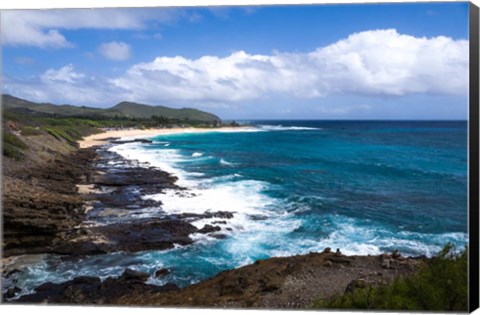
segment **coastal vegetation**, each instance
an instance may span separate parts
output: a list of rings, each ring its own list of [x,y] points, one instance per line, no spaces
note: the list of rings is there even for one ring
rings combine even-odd
[[[4,132],[3,135],[3,154],[4,156],[16,159],[21,159],[23,156],[23,151],[27,149],[28,147],[26,144],[15,135],[9,132]]]
[[[216,115],[195,109],[186,108],[180,109],[169,108],[164,106],[152,106],[127,102],[123,102],[111,108],[106,109],[92,108],[83,106],[61,105],[56,105],[48,103],[36,103],[9,95],[2,95],[3,156],[19,160],[24,158],[26,152],[29,148],[26,137],[49,135],[71,147],[75,147],[77,141],[88,135],[99,132],[103,129],[113,129],[136,128],[140,129],[182,127],[200,127],[204,128],[217,127],[224,125]],[[227,125],[232,126],[238,125],[234,122]]]
[[[336,295],[329,299],[319,299],[314,304],[313,308],[336,309],[366,309],[389,310],[404,310],[453,311],[468,311],[468,265],[467,248],[459,253],[455,253],[455,247],[451,244],[447,244],[443,249],[416,273],[408,277],[397,278],[390,284],[378,286],[367,286]]]

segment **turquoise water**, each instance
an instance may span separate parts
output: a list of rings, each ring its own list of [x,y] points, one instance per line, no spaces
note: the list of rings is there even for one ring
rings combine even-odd
[[[150,163],[178,176],[180,185],[187,187],[192,194],[181,197],[172,192],[148,197],[163,201],[163,210],[169,213],[219,211],[231,211],[235,216],[220,227],[225,238],[219,239],[204,235],[194,235],[195,244],[166,251],[152,251],[133,254],[119,253],[66,261],[54,256],[47,256],[24,273],[23,286],[30,289],[46,280],[60,282],[78,275],[92,275],[104,277],[120,274],[127,267],[148,272],[153,275],[156,269],[167,266],[173,272],[164,279],[151,278],[149,282],[159,284],[172,281],[182,286],[210,277],[223,270],[238,267],[264,258],[322,251],[325,247],[340,248],[345,254],[377,254],[398,249],[405,255],[433,255],[449,241],[461,248],[467,243],[467,122],[461,121],[253,121],[249,130],[232,132],[189,133],[155,137],[153,144],[125,144],[111,149],[126,157]],[[199,228],[221,218],[194,222]]]

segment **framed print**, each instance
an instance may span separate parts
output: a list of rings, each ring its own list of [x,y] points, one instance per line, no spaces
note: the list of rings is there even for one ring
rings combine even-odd
[[[148,7],[1,9],[2,93],[2,305],[93,305],[197,308],[441,312],[468,312],[478,308],[478,207],[479,9],[473,2],[443,2],[274,4],[203,5]]]

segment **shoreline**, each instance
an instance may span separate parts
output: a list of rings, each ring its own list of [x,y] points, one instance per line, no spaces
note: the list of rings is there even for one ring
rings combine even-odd
[[[10,304],[29,304],[33,303],[97,305],[102,304],[135,306],[192,307],[209,307],[263,309],[312,309],[314,303],[320,299],[328,299],[336,295],[367,287],[373,287],[388,284],[396,279],[411,276],[430,261],[423,257],[405,257],[397,253],[376,255],[344,255],[326,248],[323,252],[319,252],[283,257],[273,257],[232,269],[225,270],[211,277],[182,288],[168,281],[162,285],[147,284],[148,274],[127,268],[117,277],[108,277],[102,281],[99,277],[87,276],[78,276],[70,280],[58,283],[46,282],[36,288],[35,292],[6,302]],[[156,277],[165,279],[171,271],[170,267],[157,270]]]
[[[397,252],[374,255],[362,254],[354,255],[326,248],[306,254],[292,254],[288,256],[274,256],[245,265],[224,270],[212,276],[187,286],[179,285],[169,277],[175,275],[176,264],[157,265],[154,270],[146,272],[136,270],[128,264],[116,266],[124,270],[110,274],[104,280],[93,273],[77,275],[57,283],[45,280],[30,294],[20,294],[16,282],[23,272],[23,265],[9,265],[2,276],[11,284],[3,294],[5,302],[13,304],[43,303],[50,304],[72,304],[91,305],[96,304],[183,307],[212,307],[272,309],[309,309],[319,299],[327,299],[335,295],[371,286],[377,286],[390,283],[397,277],[409,276],[431,260],[426,257],[402,256]],[[83,155],[81,169],[71,174],[76,189],[71,192],[83,201],[81,206],[72,207],[71,213],[82,210],[81,223],[71,222],[75,233],[60,234],[71,228],[60,226],[56,237],[62,236],[60,242],[47,242],[43,248],[37,248],[32,254],[48,253],[62,256],[68,262],[92,255],[98,265],[108,263],[108,258],[102,263],[101,256],[117,252],[132,253],[152,250],[163,251],[179,246],[191,246],[198,240],[191,235],[198,234],[220,239],[227,237],[226,223],[238,214],[225,211],[207,212],[202,214],[182,212],[177,214],[159,211],[160,216],[135,219],[136,215],[149,214],[148,207],[161,208],[162,202],[142,198],[147,194],[160,193],[167,189],[176,190],[176,194],[188,193],[185,188],[176,185],[176,178],[170,173],[154,167],[145,167],[136,161],[108,151],[108,143],[120,137],[142,137],[166,134],[252,130],[252,127],[227,127],[221,128],[131,129],[111,130],[85,138],[89,146],[74,151],[73,156]],[[62,169],[79,163],[69,155],[64,157],[66,165]],[[58,164],[44,175],[49,178],[60,169]],[[81,225],[86,221],[106,223],[99,225]],[[49,223],[63,218],[48,218]],[[203,222],[200,226],[193,225],[197,221]]]
[[[318,298],[328,298],[334,295],[366,286],[376,286],[391,282],[398,276],[408,276],[414,274],[420,266],[428,262],[428,258],[402,256],[397,253],[373,255],[346,255],[326,249],[322,252],[317,252],[258,260],[253,263],[220,272],[213,276],[190,285],[179,287],[167,277],[175,270],[175,265],[159,266],[153,274],[137,271],[126,266],[122,273],[102,279],[92,275],[78,275],[70,280],[54,283],[47,281],[34,288],[35,292],[10,300],[5,300],[7,296],[15,297],[18,291],[14,283],[16,278],[22,272],[11,266],[3,276],[13,283],[5,294],[4,301],[10,304],[28,304],[32,303],[92,305],[98,304],[179,307],[223,307],[269,309],[309,309]],[[118,252],[134,252],[146,250],[167,250],[177,244],[190,247],[195,241],[190,234],[200,233],[223,238],[220,221],[227,221],[232,218],[225,211],[202,214],[187,213],[131,222],[111,222],[108,226],[86,227],[80,230],[89,232],[72,235],[46,253],[59,254],[74,260],[81,257]],[[104,146],[82,149],[96,153],[88,159],[89,168],[85,167],[82,173],[90,175],[76,183],[77,193],[83,200],[84,220],[88,217],[94,220],[101,217],[96,208],[123,209],[119,218],[129,213],[141,212],[143,208],[158,207],[158,203],[146,203],[141,194],[132,194],[129,188],[141,187],[147,191],[176,187],[172,174],[156,169],[140,167],[136,162],[106,151]],[[235,130],[239,128],[194,129],[190,128],[177,128],[170,130],[148,130],[134,129],[109,131],[92,136],[91,141],[108,143],[111,139],[102,139],[117,136],[144,136],[161,131],[165,134]],[[114,161],[129,164],[124,173],[110,172],[113,168],[103,166],[105,161]],[[206,224],[201,228],[190,225],[194,221],[206,218],[215,218],[217,225]],[[116,189],[115,199],[107,190],[98,189],[102,186]],[[163,285],[149,283],[147,279],[159,279],[165,281]],[[122,199],[126,195],[133,197],[134,201]],[[143,172],[137,179],[133,175],[139,171]]]
[[[159,135],[169,135],[187,133],[199,133],[218,132],[231,131],[254,130],[249,126],[240,126],[238,127],[230,127],[208,128],[196,128],[192,127],[184,128],[163,128],[141,129],[135,128],[131,129],[109,130],[104,130],[103,132],[91,135],[84,138],[78,142],[80,149],[107,144],[113,138],[143,137],[151,137]]]

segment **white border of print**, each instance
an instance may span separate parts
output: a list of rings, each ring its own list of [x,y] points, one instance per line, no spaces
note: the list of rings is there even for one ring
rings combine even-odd
[[[107,0],[73,0],[69,1],[59,0],[44,0],[40,1],[24,0],[16,0],[14,1],[2,1],[0,4],[0,10],[7,9],[37,9],[60,8],[91,8],[114,7],[140,7],[181,6],[231,5],[302,4],[351,3],[368,3],[405,2],[398,0],[230,0],[226,1],[216,0]],[[250,314],[267,315],[281,315],[344,314],[352,315],[359,314],[373,314],[378,315],[401,314],[409,314],[404,312],[399,313],[385,312],[363,312],[357,311],[353,312],[317,311],[273,311],[268,310],[264,311],[255,310],[193,309],[154,308],[108,307],[58,306],[34,306],[0,305],[0,312],[3,314],[13,314],[17,312],[40,315],[63,315],[67,313],[73,315],[82,315],[86,312],[93,314],[100,314],[106,311],[111,311],[118,315],[129,315],[133,312],[139,312],[143,315],[158,315],[159,312],[178,315],[184,315],[194,313],[200,315],[237,315],[247,312]],[[459,0],[433,0],[436,2],[466,2]],[[410,2],[432,2],[432,0],[413,0]],[[480,0],[471,0],[478,6],[480,6]],[[480,309],[471,314],[480,315]]]

